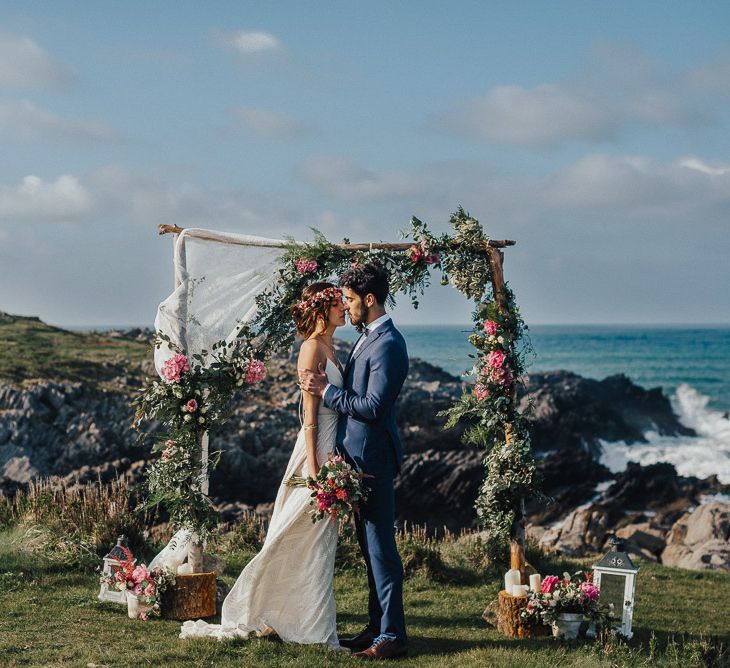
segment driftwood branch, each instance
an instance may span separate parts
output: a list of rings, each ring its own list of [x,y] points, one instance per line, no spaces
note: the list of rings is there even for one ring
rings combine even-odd
[[[364,243],[336,244],[337,248],[354,251],[381,250],[404,250],[412,247],[412,242],[392,243],[386,243],[378,242],[376,243]],[[158,229],[160,235],[169,234],[179,234],[185,229],[175,225],[171,225],[159,224]],[[511,240],[488,240],[488,248],[502,248],[515,245],[517,241]],[[284,242],[261,247],[285,247],[287,244]],[[212,237],[198,236],[195,238],[206,239],[213,241],[218,241]],[[225,242],[228,243],[246,245],[244,242]]]
[[[510,557],[511,569],[520,570],[521,583],[526,583],[525,534],[525,519],[524,502],[522,502],[511,528],[510,543]],[[503,268],[503,252],[495,248],[489,248],[488,254],[495,300],[499,309],[502,314],[507,314],[506,292]],[[507,444],[512,443],[512,434],[510,425],[506,425],[505,435]],[[513,386],[512,395],[512,402],[516,401],[516,386]]]

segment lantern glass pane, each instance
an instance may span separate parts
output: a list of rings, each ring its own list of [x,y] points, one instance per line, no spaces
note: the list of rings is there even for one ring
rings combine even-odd
[[[613,605],[612,615],[614,624],[620,625],[622,622],[626,576],[606,573],[602,573],[600,583],[600,595],[599,600],[602,605]]]

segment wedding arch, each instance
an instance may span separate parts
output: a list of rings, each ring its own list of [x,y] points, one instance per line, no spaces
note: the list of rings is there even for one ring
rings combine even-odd
[[[412,218],[401,243],[332,243],[317,231],[312,242],[273,239],[193,228],[159,225],[160,234],[174,233],[175,290],[159,307],[155,323],[155,365],[161,379],[149,380],[136,400],[135,426],[140,429],[143,422],[156,421],[162,425],[152,449],[160,457],[147,468],[148,495],[144,506],[162,505],[169,513],[172,526],[193,537],[186,553],[196,572],[201,566],[203,543],[218,520],[208,496],[209,473],[221,455],[209,453],[209,439],[228,419],[233,398],[264,378],[267,362],[274,353],[293,344],[294,331],[289,309],[309,282],[334,278],[356,263],[378,261],[389,271],[392,303],[399,292],[410,298],[415,308],[434,271],[440,271],[442,285],[450,284],[474,303],[474,328],[468,340],[475,349],[474,381],[446,413],[446,428],[465,421],[464,442],[484,449],[486,474],[475,505],[478,521],[494,539],[509,540],[511,568],[524,572],[524,500],[536,494],[536,471],[525,417],[516,406],[516,385],[524,369],[524,354],[519,344],[525,327],[513,294],[503,278],[503,249],[516,242],[488,238],[479,222],[460,207],[449,219],[455,234],[436,236],[418,218]],[[181,550],[172,543],[168,553]]]

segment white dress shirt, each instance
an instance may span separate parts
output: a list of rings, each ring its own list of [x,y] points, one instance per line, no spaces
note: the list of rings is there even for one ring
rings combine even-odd
[[[363,334],[358,340],[353,348],[352,357],[365,341],[368,335],[370,335],[381,325],[391,319],[389,314],[386,313],[365,326],[368,331],[367,335]],[[325,395],[331,384],[329,382],[323,390],[322,396]]]

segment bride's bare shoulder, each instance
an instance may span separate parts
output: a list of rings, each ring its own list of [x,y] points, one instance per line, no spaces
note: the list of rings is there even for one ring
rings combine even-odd
[[[298,360],[298,368],[307,368],[313,370],[317,368],[318,363],[324,362],[326,358],[326,354],[320,344],[314,339],[303,340],[300,348]]]

